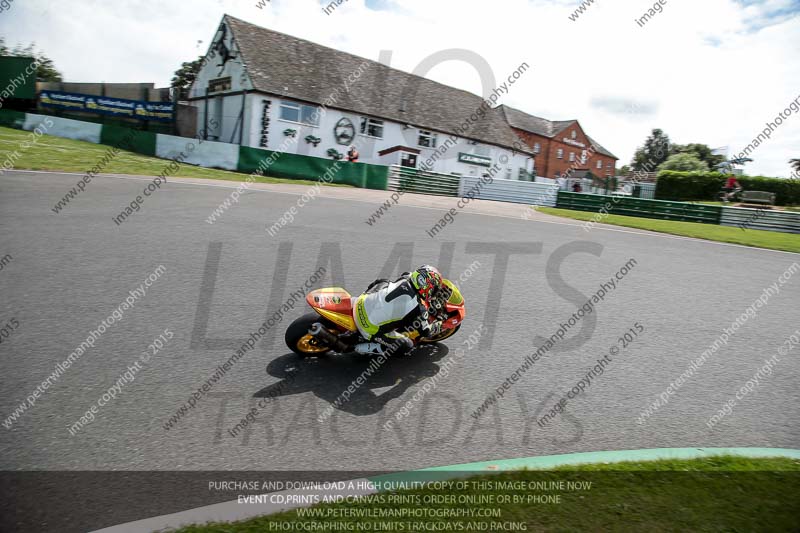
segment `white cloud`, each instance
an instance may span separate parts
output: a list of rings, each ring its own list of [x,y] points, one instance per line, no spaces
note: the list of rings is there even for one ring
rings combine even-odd
[[[152,81],[166,86],[177,66],[204,51],[222,15],[226,12],[257,24],[376,60],[381,50],[393,50],[393,66],[410,72],[429,54],[452,47],[476,51],[490,62],[498,79],[504,78],[525,60],[532,68],[502,102],[551,119],[578,118],[587,132],[620,157],[625,164],[653,127],[663,128],[676,143],[703,142],[715,147],[729,145],[734,152],[743,149],[800,91],[800,65],[797,61],[800,25],[796,0],[735,1],[731,0],[668,0],[661,13],[640,28],[635,21],[654,4],[648,0],[622,3],[609,0],[596,0],[575,22],[567,17],[578,7],[579,0],[380,0],[349,0],[326,16],[317,0],[274,0],[264,9],[257,9],[255,0],[207,0],[146,2],[142,0],[72,0],[68,3],[51,0],[18,1],[0,19],[0,33],[10,43],[35,41],[56,63],[70,81]],[[748,173],[789,176],[788,158],[800,157],[800,115],[794,115],[754,155]],[[464,63],[448,62],[433,69],[427,77],[478,93],[481,81],[474,69]],[[618,103],[631,102],[631,112],[620,112]]]

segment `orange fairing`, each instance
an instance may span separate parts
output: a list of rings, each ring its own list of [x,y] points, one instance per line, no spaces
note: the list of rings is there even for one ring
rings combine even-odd
[[[352,317],[352,305],[351,296],[344,288],[337,287],[316,290],[309,293],[306,297],[307,303],[318,313],[335,324],[349,331],[356,331],[355,323]]]
[[[446,304],[445,308],[451,316],[442,325],[443,329],[451,329],[457,327],[464,319],[466,315],[464,299],[459,289],[449,280],[445,279],[444,283],[452,290],[451,295]]]

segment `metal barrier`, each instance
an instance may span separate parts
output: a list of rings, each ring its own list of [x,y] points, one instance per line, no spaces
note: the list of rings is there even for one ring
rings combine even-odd
[[[766,209],[755,209],[724,206],[722,210],[720,225],[727,226],[741,227],[743,229],[748,229],[774,231],[795,234],[800,233],[800,213],[781,211]]]
[[[457,176],[421,170],[393,165],[389,167],[388,190],[409,192],[423,194],[447,196],[458,196],[459,192],[459,184],[460,178]]]
[[[597,212],[603,211],[612,214],[670,220],[720,224],[722,206],[696,204],[615,196],[609,196],[574,193],[560,191],[558,194],[557,207],[561,208]]]
[[[631,182],[630,184],[626,183],[624,187],[630,187],[632,196],[635,197],[645,199],[655,199],[656,184],[650,183],[637,183]]]
[[[561,208],[621,215],[670,220],[707,223],[748,229],[772,231],[796,234],[800,232],[800,213],[765,209],[753,209],[681,202],[677,202],[625,197],[603,196],[560,191],[558,194],[557,207]]]
[[[459,196],[464,196],[472,190],[476,199],[489,200],[514,203],[555,207],[557,202],[558,190],[558,185],[496,178],[490,183],[486,182],[479,186],[480,179],[473,177],[462,177],[459,190]]]

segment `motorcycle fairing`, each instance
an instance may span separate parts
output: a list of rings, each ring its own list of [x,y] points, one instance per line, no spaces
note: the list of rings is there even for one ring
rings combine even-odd
[[[443,322],[442,327],[444,329],[452,329],[459,325],[464,319],[466,315],[464,301],[463,297],[459,289],[449,279],[443,279],[444,283],[451,289],[451,294],[445,306],[445,309],[449,314],[456,313],[456,315],[449,318]]]
[[[322,316],[337,325],[349,331],[356,331],[356,326],[352,316],[352,310],[353,300],[349,292],[340,287],[318,289],[311,292],[306,296],[306,300],[309,306]]]

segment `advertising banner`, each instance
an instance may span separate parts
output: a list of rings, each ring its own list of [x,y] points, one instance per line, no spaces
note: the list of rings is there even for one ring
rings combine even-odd
[[[174,104],[170,102],[152,102],[108,97],[56,91],[42,91],[39,98],[41,107],[45,108],[71,110],[152,121],[171,122],[174,116]]]

